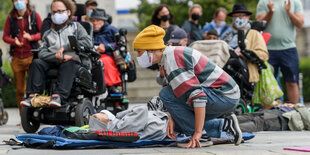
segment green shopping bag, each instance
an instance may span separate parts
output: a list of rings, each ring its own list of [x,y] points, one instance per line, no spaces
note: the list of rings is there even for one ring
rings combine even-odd
[[[265,62],[265,63],[267,67],[266,69],[262,69],[261,73],[259,76],[259,80],[256,84],[252,98],[252,103],[262,103],[263,106],[270,105],[272,104],[274,100],[282,96],[283,96],[283,92],[279,86],[276,80],[272,71],[269,63]]]

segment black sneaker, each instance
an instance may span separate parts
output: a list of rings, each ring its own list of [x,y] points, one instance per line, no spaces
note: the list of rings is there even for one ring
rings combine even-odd
[[[24,100],[20,102],[21,107],[22,106],[29,107],[31,106],[31,99],[35,96],[33,95],[29,95],[28,98],[27,98]]]
[[[49,103],[49,106],[52,106],[61,107],[61,100],[59,95],[52,95],[51,100]]]
[[[235,114],[231,114],[231,115],[224,119],[223,131],[227,132],[229,134],[234,136],[234,141],[235,145],[239,145],[241,143],[242,139],[242,133],[240,128],[239,125],[237,118]]]
[[[121,93],[119,89],[116,88],[116,86],[112,86],[108,87],[108,89],[109,93],[113,94],[117,94]]]

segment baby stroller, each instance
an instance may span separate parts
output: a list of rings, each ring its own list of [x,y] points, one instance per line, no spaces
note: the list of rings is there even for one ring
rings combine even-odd
[[[5,125],[8,121],[8,115],[7,111],[4,110],[4,106],[1,96],[0,99],[0,125]],[[0,97],[1,95],[1,89],[10,82],[11,82],[11,81],[10,77],[6,74],[5,73],[2,69],[2,67],[0,70]],[[2,66],[2,51],[0,48],[0,66],[1,68]]]

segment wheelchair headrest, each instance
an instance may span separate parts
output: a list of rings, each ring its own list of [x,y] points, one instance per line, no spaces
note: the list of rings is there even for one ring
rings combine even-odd
[[[84,4],[76,3],[76,9],[75,16],[77,16],[78,20],[79,22],[81,18],[81,17],[85,15],[86,15],[86,8]]]
[[[79,23],[83,26],[86,31],[87,31],[88,35],[90,35],[92,39],[93,29],[93,27],[91,23],[86,21],[80,21]]]

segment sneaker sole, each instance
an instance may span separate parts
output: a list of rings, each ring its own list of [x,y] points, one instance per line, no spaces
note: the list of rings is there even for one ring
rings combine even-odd
[[[20,105],[22,106],[29,107],[32,105],[26,102],[22,101],[21,101]]]
[[[51,102],[53,103],[49,103],[49,106],[56,107],[60,107],[62,106],[58,103],[57,103]]]
[[[235,114],[232,114],[231,116],[234,122],[234,129],[235,127],[237,134],[238,132],[238,139],[236,143],[235,141],[235,145],[239,145],[242,141],[242,132],[239,126],[239,123],[237,118]]]

